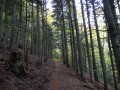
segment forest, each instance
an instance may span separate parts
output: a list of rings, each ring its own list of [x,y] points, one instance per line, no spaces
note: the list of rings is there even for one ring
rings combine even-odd
[[[120,0],[0,0],[0,90],[120,90]]]

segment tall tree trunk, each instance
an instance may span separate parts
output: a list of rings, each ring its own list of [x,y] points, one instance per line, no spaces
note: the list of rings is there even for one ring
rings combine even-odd
[[[46,63],[47,61],[48,58],[47,57],[47,46],[48,38],[47,40],[48,31],[47,18],[47,13],[46,2],[47,4],[46,0],[45,1],[45,34],[43,35],[45,35],[44,48],[44,55],[45,59],[44,57]]]
[[[119,42],[120,40],[120,30],[119,25],[117,19],[116,9],[114,3],[115,0],[109,0],[110,4],[113,17],[115,24],[117,31],[118,29],[119,37]]]
[[[62,30],[61,31],[61,35],[62,47],[62,53],[63,63],[66,64],[66,63],[65,50],[64,41],[63,32],[62,27],[61,29],[58,25],[58,29]],[[61,23],[61,21],[59,22]],[[63,25],[59,25],[61,26]]]
[[[107,90],[108,88],[106,76],[106,69],[104,57],[103,51],[103,47],[102,47],[100,38],[98,24],[95,10],[94,1],[92,1],[93,12],[95,24],[96,31],[98,44],[99,50],[100,59],[102,68],[103,75],[104,83],[104,90]]]
[[[72,0],[73,8],[74,16],[73,14],[74,18],[75,26],[76,33],[77,43],[78,55],[79,61],[78,59],[79,63],[80,71],[80,75],[81,79],[85,80],[84,79],[84,75],[83,62],[83,58],[81,48],[80,44],[81,46],[80,39],[80,35],[78,26],[77,15],[76,9],[75,0]]]
[[[78,62],[77,57],[77,52],[76,47],[75,36],[73,23],[72,16],[71,17],[72,13],[71,10],[72,12],[71,8],[70,1],[67,1],[69,12],[69,20],[71,28],[70,27],[71,33],[73,44],[73,50],[74,56],[73,63],[74,67],[77,71],[78,73],[78,65],[76,64],[78,64],[77,60]]]
[[[71,54],[71,60],[72,58],[71,62],[72,60],[71,64],[72,62],[72,67],[74,67],[74,56],[73,43],[73,39],[72,41],[73,38],[71,30],[70,33],[70,42]],[[69,28],[71,28],[70,24],[69,23]]]
[[[94,47],[93,39],[91,25],[90,21],[90,17],[89,12],[87,12],[89,25],[90,37],[91,46],[92,52],[93,65],[93,69],[94,75],[95,80],[98,81],[98,78],[97,69],[95,56],[94,50],[95,52]],[[84,13],[83,15],[83,19],[86,19],[84,17]],[[82,11],[83,13],[85,12],[83,11]],[[93,2],[93,0],[91,1]],[[91,3],[93,4],[95,3]],[[81,5],[82,5],[82,4],[81,3]],[[94,5],[92,5],[92,6],[93,6]],[[84,22],[85,24],[85,21]]]
[[[22,21],[22,0],[20,0],[20,10],[19,14],[20,26],[20,38],[19,45],[20,43],[22,48],[23,46],[23,34]]]
[[[87,51],[88,63],[89,67],[90,77],[91,82],[93,82],[93,78],[92,69],[92,62],[91,64],[92,61],[90,57],[90,52],[88,40],[88,36],[86,26],[84,15],[83,5],[81,3],[82,15],[83,19],[84,31],[85,35],[86,47]],[[88,17],[89,31],[91,28],[90,20],[89,16],[88,3],[86,0],[87,15]]]
[[[2,2],[0,2],[0,34],[1,34],[1,28],[2,24],[1,26],[2,14]],[[0,36],[1,36],[1,35],[0,35]]]
[[[115,68],[114,65],[113,56],[110,43],[110,38],[108,36],[108,44],[110,56],[111,63],[113,75],[114,82],[115,90],[118,90],[116,78],[115,72]]]
[[[41,49],[40,51],[41,44],[40,46],[41,42],[41,36],[40,32],[41,34],[40,29],[40,19],[39,12],[40,14],[39,7],[40,2],[41,1],[37,0],[37,29],[36,27],[37,31],[37,33],[36,37],[37,35],[36,39],[37,37],[36,42],[37,44],[36,47],[37,54],[40,56],[40,53]],[[37,42],[38,42],[39,43],[37,43]]]
[[[68,53],[67,40],[67,38],[65,28],[65,24],[64,17],[63,4],[62,0],[61,0],[60,4],[61,6],[61,10],[62,16],[61,16],[63,28],[63,34],[65,43],[65,47],[66,59],[66,64],[68,68],[69,66]]]
[[[103,0],[104,10],[106,20],[108,24],[109,30],[108,32],[110,36],[112,45],[115,58],[117,66],[118,73],[119,79],[120,81],[120,46],[119,37],[115,24],[111,9],[110,4],[111,3],[107,0]]]
[[[4,42],[4,49],[5,49],[7,41],[8,41],[8,10],[7,12],[8,8],[8,3],[6,1],[5,6],[5,25],[4,23],[5,29]],[[0,17],[1,17],[1,16],[0,15]]]
[[[13,1],[13,6],[11,7],[13,7],[11,19],[11,32],[10,36],[11,34],[10,39],[10,49],[13,50],[15,49],[15,45],[14,40],[15,42],[15,33],[16,19],[16,0]]]
[[[32,0],[32,6],[31,19],[31,51],[32,55],[34,50],[33,49],[34,47],[33,42],[34,44],[33,40],[34,38],[33,34],[34,30],[33,32],[34,26],[34,9],[33,11],[34,7],[33,9],[34,5],[33,7],[34,0]]]

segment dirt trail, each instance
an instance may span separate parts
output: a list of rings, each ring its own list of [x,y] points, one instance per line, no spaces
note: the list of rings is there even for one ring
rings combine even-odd
[[[54,73],[53,73],[47,86],[44,86],[47,88],[44,90],[90,90],[84,87],[83,86],[79,79],[77,77],[75,73],[76,72],[74,72],[70,69],[68,68],[64,65],[58,61],[54,61],[55,63],[55,68]]]

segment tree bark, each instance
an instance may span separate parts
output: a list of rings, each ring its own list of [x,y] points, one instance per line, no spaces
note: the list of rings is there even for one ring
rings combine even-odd
[[[110,4],[111,3],[107,0],[103,0],[104,10],[106,20],[108,24],[109,30],[108,32],[110,36],[111,41],[114,54],[117,66],[118,73],[119,79],[120,81],[120,45],[118,32],[116,28],[114,20],[111,9]]]
[[[84,75],[83,62],[83,58],[81,48],[80,44],[81,46],[80,39],[80,35],[78,26],[77,15],[75,3],[75,0],[72,0],[73,8],[73,13],[75,14],[73,14],[75,25],[76,34],[77,42],[78,55],[79,61],[78,59],[79,63],[80,71],[80,76],[83,81],[84,79]]]
[[[104,89],[107,90],[108,88],[106,76],[106,69],[104,57],[103,51],[103,47],[102,47],[100,38],[98,24],[95,10],[94,1],[92,1],[93,8],[93,12],[95,24],[96,31],[98,44],[99,50],[100,59],[102,68],[103,75],[104,83]]]

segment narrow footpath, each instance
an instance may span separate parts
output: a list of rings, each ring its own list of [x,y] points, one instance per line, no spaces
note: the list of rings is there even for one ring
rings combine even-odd
[[[47,88],[44,90],[91,90],[83,86],[83,82],[82,84],[81,82],[78,78],[78,77],[74,71],[68,68],[60,62],[58,61],[54,61],[55,63],[55,69],[53,73],[47,86],[44,86]]]

